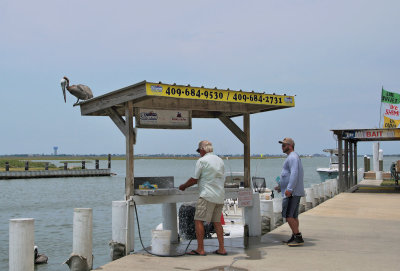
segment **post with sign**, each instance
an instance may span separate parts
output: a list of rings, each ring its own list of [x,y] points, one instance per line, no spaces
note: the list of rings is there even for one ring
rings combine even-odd
[[[248,225],[249,236],[261,236],[261,225],[260,202],[259,193],[253,193],[252,189],[248,189],[244,188],[243,191],[239,191],[238,201],[239,207],[244,207],[244,213],[245,225]]]

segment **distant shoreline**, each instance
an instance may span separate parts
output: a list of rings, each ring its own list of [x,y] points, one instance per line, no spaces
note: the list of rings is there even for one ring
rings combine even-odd
[[[73,162],[77,163],[81,161],[94,160],[108,160],[108,155],[100,155],[98,156],[0,156],[0,160],[6,161],[17,160],[27,161],[38,160],[56,160],[68,162],[72,163]],[[134,156],[134,159],[166,159],[187,160],[195,160],[199,159],[199,155],[189,156],[144,156],[140,155],[138,156]],[[256,156],[251,156],[251,159],[268,159],[285,158],[282,156],[262,156],[264,157]],[[224,159],[243,159],[243,156],[231,156],[217,155]],[[111,156],[111,160],[125,160],[127,157],[118,155],[119,156]]]

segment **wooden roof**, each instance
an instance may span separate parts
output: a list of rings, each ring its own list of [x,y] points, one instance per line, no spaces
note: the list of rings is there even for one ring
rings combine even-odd
[[[109,116],[116,113],[121,116],[125,116],[125,103],[131,101],[134,108],[145,108],[171,110],[190,110],[193,118],[217,118],[221,116],[232,117],[240,116],[246,113],[250,114],[293,107],[295,106],[294,96],[269,94],[253,92],[235,91],[227,89],[211,89],[202,87],[198,87],[159,83],[154,83],[143,81],[138,83],[79,103],[81,110],[81,114],[85,116]]]

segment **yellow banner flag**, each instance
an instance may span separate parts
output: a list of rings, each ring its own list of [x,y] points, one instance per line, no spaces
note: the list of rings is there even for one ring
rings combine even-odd
[[[397,128],[399,126],[400,122],[400,120],[398,120],[392,119],[386,116],[384,116],[384,121],[383,128]]]

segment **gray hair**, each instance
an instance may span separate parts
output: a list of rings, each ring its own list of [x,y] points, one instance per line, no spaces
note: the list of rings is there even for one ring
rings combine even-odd
[[[213,152],[213,148],[212,143],[206,140],[203,140],[199,142],[199,149],[202,149],[207,153]]]

